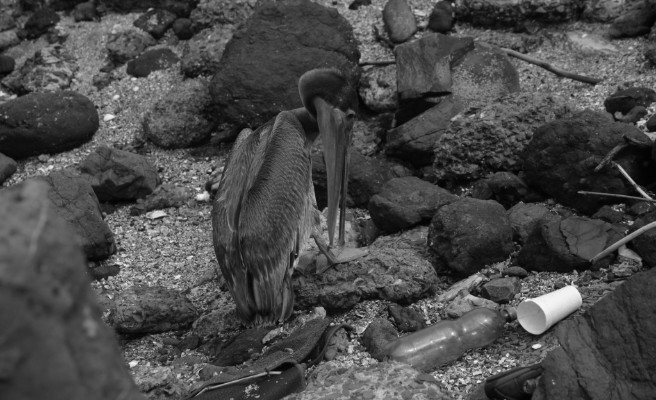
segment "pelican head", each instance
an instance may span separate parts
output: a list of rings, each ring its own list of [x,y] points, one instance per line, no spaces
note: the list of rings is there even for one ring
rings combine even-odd
[[[332,246],[337,218],[338,202],[340,210],[339,244],[344,245],[344,228],[348,174],[348,147],[351,141],[352,130],[357,108],[357,97],[353,87],[340,71],[333,69],[316,69],[307,72],[300,77],[299,84],[299,93],[305,109],[314,117],[318,126],[318,131],[322,138],[324,158],[327,172],[328,208],[328,214],[327,219],[330,245]]]

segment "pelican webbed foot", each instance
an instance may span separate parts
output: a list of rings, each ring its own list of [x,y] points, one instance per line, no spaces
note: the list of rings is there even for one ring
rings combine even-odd
[[[369,254],[367,251],[359,248],[345,247],[329,247],[326,243],[319,235],[312,235],[320,251],[327,259],[328,263],[325,265],[317,269],[317,273],[323,273],[331,267],[338,264],[350,262]]]

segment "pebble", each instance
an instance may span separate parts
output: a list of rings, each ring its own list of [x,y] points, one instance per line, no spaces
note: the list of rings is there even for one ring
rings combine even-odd
[[[103,118],[103,121],[106,122],[113,120],[115,117],[115,115],[111,114],[105,114]]]

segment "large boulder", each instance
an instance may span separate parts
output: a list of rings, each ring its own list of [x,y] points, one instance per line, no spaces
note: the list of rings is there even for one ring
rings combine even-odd
[[[483,106],[473,106],[464,111],[448,125],[440,135],[434,136],[437,141],[433,143],[434,155],[434,173],[438,180],[451,183],[474,180],[486,177],[490,174],[498,171],[519,172],[522,167],[522,152],[533,136],[535,129],[547,122],[572,115],[572,106],[556,96],[530,93],[508,95]]]
[[[116,252],[116,245],[113,233],[103,218],[98,199],[89,184],[72,170],[53,171],[49,176],[33,178],[29,181],[36,180],[45,181],[48,185],[47,195],[54,207],[55,212],[70,224],[77,235],[70,240],[76,240],[81,244],[85,254],[89,260],[103,260]]]
[[[598,301],[582,316],[562,322],[555,328],[560,347],[550,352],[542,362],[544,372],[533,395],[532,400],[583,399],[627,399],[644,400],[653,399],[656,392],[656,338],[656,304],[653,300],[653,291],[656,284],[656,267],[647,271],[634,275],[612,292]]]
[[[15,159],[19,159],[46,153],[56,153],[72,149],[90,140],[99,127],[98,113],[93,103],[86,97],[75,92],[64,91],[49,93],[32,93],[0,104],[0,152]]]
[[[209,110],[211,103],[211,97],[205,80],[199,79],[188,79],[177,84],[150,109],[143,118],[142,125],[146,138],[159,146],[166,148],[184,148],[189,147],[209,139],[214,124]]]
[[[527,184],[539,188],[560,203],[574,208],[583,213],[594,214],[602,205],[615,203],[616,199],[612,198],[579,194],[580,190],[628,195],[634,193],[634,189],[615,168],[606,167],[596,173],[595,169],[612,148],[625,143],[624,136],[643,135],[638,128],[630,124],[613,121],[609,114],[587,110],[575,114],[570,118],[555,120],[539,127],[526,147],[523,155],[524,177]],[[648,149],[622,153],[614,158],[638,183],[655,178],[651,170],[654,166],[649,166],[650,153]]]
[[[461,198],[438,209],[431,221],[429,228],[428,245],[437,258],[436,262],[449,268],[459,275],[468,276],[477,272],[487,265],[505,260],[514,249],[512,228],[503,206],[492,200],[481,200],[470,198]]]
[[[0,193],[0,287],[0,325],[2,370],[0,382],[0,397],[5,399],[106,400],[121,398],[128,400],[144,399],[132,380],[113,332],[101,321],[101,311],[97,305],[86,274],[86,260],[78,243],[71,239],[75,234],[68,223],[59,217],[48,199],[46,184],[32,181]]]
[[[354,86],[359,80],[358,68],[359,52],[352,28],[337,10],[319,5],[308,0],[287,0],[276,2],[261,2],[251,18],[241,25],[227,45],[217,71],[210,84],[210,90],[222,122],[228,122],[256,127],[264,123],[282,110],[302,107],[298,92],[298,80],[305,71],[320,67],[334,67],[344,72]]]
[[[144,197],[153,192],[161,182],[157,169],[145,156],[101,145],[85,159],[80,164],[80,168],[83,178],[90,183],[99,200],[105,202],[111,202],[133,200]]]

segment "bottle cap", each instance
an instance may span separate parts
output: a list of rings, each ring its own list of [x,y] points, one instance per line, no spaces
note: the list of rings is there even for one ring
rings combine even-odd
[[[515,308],[510,306],[505,306],[501,308],[500,307],[500,311],[506,315],[507,322],[513,321],[517,319],[517,312]]]

